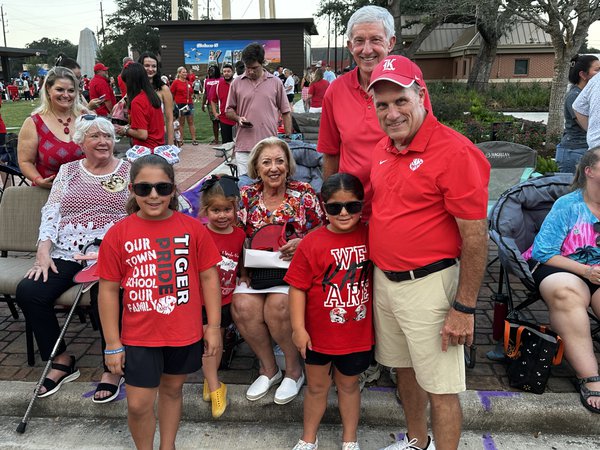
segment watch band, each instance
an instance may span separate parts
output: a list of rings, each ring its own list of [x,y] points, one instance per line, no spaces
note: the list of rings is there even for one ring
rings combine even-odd
[[[467,314],[475,314],[476,310],[476,308],[467,306],[461,303],[457,300],[455,300],[452,306],[454,309],[460,312]]]

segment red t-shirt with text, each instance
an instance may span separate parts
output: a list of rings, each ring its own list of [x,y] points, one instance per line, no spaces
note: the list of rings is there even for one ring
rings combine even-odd
[[[367,228],[360,223],[356,230],[348,233],[334,233],[323,227],[316,230],[305,237],[299,245],[284,279],[293,287],[307,292],[305,319],[305,327],[311,338],[314,351],[331,355],[341,355],[370,350],[374,342],[372,319],[372,271],[367,248]]]
[[[222,305],[231,304],[233,292],[236,286],[236,282],[238,269],[238,265],[246,236],[244,231],[238,227],[234,227],[232,233],[226,234],[217,233],[206,227],[221,255],[221,260],[218,264],[220,278]]]
[[[121,340],[124,345],[153,347],[170,346],[179,347],[193,344],[203,337],[201,312],[203,300],[199,273],[221,262],[221,257],[210,236],[198,220],[174,211],[172,216],[162,221],[146,220],[133,214],[114,225],[106,234],[99,253],[98,264],[100,278],[119,283],[124,290]]]

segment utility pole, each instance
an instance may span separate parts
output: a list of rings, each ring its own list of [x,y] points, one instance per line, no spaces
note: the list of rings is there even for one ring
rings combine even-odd
[[[7,44],[6,39],[5,20],[5,15],[3,11],[3,5],[1,5],[0,8],[0,14],[2,17],[2,26],[4,41],[4,45],[6,48]]]
[[[101,23],[102,40],[102,44],[104,47],[105,43],[105,30],[103,16],[103,8],[102,1],[100,1],[100,5]]]
[[[327,65],[330,65],[330,50],[331,26],[331,14],[328,14],[328,26],[327,45]],[[334,71],[336,70],[335,68]]]
[[[207,0],[207,5],[206,16],[209,21],[210,19],[210,0]]]

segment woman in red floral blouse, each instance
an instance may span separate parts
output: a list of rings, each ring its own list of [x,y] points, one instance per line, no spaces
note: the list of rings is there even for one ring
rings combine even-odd
[[[291,259],[302,237],[312,230],[321,225],[323,214],[317,197],[310,184],[289,180],[297,168],[291,152],[286,142],[276,138],[268,138],[259,142],[251,152],[248,163],[248,175],[259,182],[241,188],[240,218],[248,237],[267,224],[292,224],[298,238],[291,239],[279,249],[283,259]],[[286,404],[295,398],[304,382],[304,378],[298,352],[293,343],[288,304],[288,285],[258,290],[250,288],[247,278],[242,277],[240,284],[234,292],[232,306],[233,317],[240,332],[260,361],[260,375],[248,389],[246,397],[253,401],[262,398],[274,384],[281,383],[275,394],[275,404]],[[272,339],[279,345],[285,355],[286,375],[282,382],[282,374],[276,363],[271,341]]]

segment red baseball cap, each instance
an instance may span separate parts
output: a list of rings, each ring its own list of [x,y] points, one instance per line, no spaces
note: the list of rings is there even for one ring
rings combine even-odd
[[[406,57],[398,55],[390,55],[384,59],[376,66],[371,75],[370,83],[367,90],[371,90],[376,83],[380,81],[389,81],[402,87],[407,88],[411,86],[415,83],[425,89],[424,106],[428,111],[432,111],[431,101],[429,95],[426,84],[423,78],[422,72],[418,65]]]
[[[409,59],[403,56],[397,55],[391,55],[382,60],[375,68],[371,75],[371,81],[367,89],[372,89],[373,85],[379,81],[389,81],[405,88],[409,87],[416,82],[419,86],[424,87],[423,76],[419,67]]]
[[[109,70],[109,68],[103,64],[99,62],[100,63],[95,64],[93,69],[95,73],[96,72],[103,70],[105,71]]]

